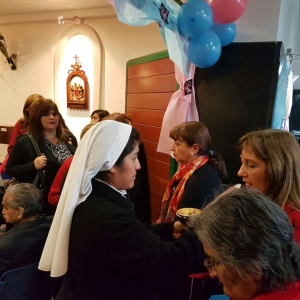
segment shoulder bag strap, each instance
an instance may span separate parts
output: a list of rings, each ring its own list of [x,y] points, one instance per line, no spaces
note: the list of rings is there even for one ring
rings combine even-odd
[[[29,133],[27,133],[28,137],[29,137],[36,152],[37,156],[41,156],[41,152],[35,140],[31,134]]]

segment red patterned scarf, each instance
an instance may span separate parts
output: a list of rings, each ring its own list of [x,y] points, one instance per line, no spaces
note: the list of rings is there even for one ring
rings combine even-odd
[[[181,165],[168,184],[165,192],[163,198],[162,203],[161,214],[159,218],[155,223],[163,223],[170,222],[175,220],[176,212],[181,199],[184,192],[186,183],[190,177],[191,177],[195,170],[196,170],[208,162],[208,156],[200,156],[191,163],[187,165]],[[175,182],[179,182],[175,190],[172,195],[172,187]],[[166,216],[165,217],[166,206],[170,197],[172,197],[169,204]]]

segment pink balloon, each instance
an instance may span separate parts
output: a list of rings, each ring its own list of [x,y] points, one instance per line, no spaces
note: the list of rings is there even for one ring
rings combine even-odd
[[[204,0],[211,6],[213,13],[213,21],[216,23],[222,24],[226,24],[234,22],[243,14],[246,8],[247,2],[247,0]]]

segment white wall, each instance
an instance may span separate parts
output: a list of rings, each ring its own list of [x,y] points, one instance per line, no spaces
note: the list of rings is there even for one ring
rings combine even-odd
[[[58,25],[56,20],[43,23],[32,23],[0,25],[0,31],[7,40],[9,54],[17,52],[17,71],[11,71],[2,54],[0,54],[0,125],[13,125],[22,115],[23,104],[28,95],[35,93],[39,93],[58,102],[61,99],[54,99],[54,60],[56,47],[60,37],[68,26],[75,26],[68,23],[62,26]],[[126,74],[126,62],[131,59],[167,49],[166,48],[155,23],[144,27],[133,27],[121,23],[115,18],[84,19],[84,23],[92,28],[98,37],[102,48],[102,71],[101,78],[95,78],[100,84],[99,99],[92,109],[102,108],[112,112],[124,112],[125,108]],[[6,145],[0,144],[0,162],[6,154]],[[82,128],[77,129],[69,127],[78,136]],[[85,124],[89,122],[88,116]]]
[[[33,93],[39,93],[56,101],[61,101],[54,98],[54,79],[55,75],[54,64],[55,51],[60,38],[68,26],[75,26],[70,23],[60,26],[57,22],[57,16],[62,14],[66,17],[75,16],[74,12],[63,12],[7,17],[0,19],[0,30],[6,39],[9,53],[17,53],[17,71],[11,71],[9,67],[4,61],[4,57],[0,54],[0,125],[13,125],[22,116],[22,107],[27,96]],[[85,10],[76,14],[81,17],[84,12],[87,17],[83,17],[83,23],[91,28],[98,36],[101,49],[102,68],[100,78],[94,78],[100,85],[99,99],[93,100],[98,102],[98,106],[111,112],[119,111],[123,112],[125,108],[126,76],[126,61],[166,49],[156,24],[140,27],[128,26],[118,21],[116,17],[111,14],[107,14],[107,7],[100,11]],[[277,38],[280,7],[281,0],[250,0],[244,14],[236,23],[238,32],[235,42],[251,41],[275,41]],[[6,145],[0,145],[0,160],[4,157]],[[70,126],[76,135],[80,134],[78,129],[74,130]],[[95,18],[95,13],[100,15]]]

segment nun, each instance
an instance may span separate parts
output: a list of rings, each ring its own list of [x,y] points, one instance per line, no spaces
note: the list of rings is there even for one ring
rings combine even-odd
[[[196,234],[191,230],[186,230],[178,221],[167,223],[151,225],[145,225],[136,218],[133,205],[125,191],[133,187],[136,173],[141,168],[138,160],[139,142],[139,133],[130,125],[114,121],[108,120],[97,124],[87,132],[79,144],[69,171],[39,265],[39,269],[51,272],[51,277],[59,277],[65,275],[62,287],[55,299],[90,300],[134,300],[177,299],[174,287],[183,278],[192,273],[205,271],[204,262],[205,257],[203,247]],[[176,239],[178,233],[182,234]]]

